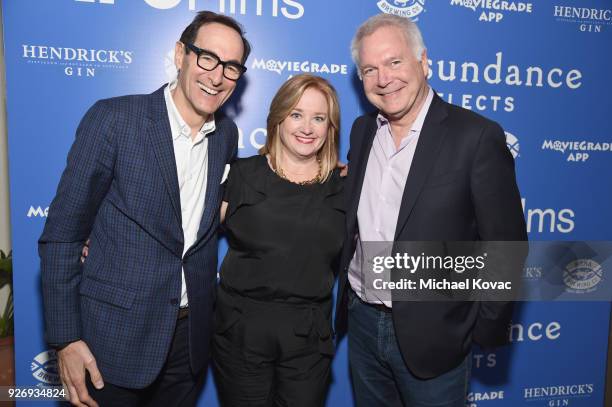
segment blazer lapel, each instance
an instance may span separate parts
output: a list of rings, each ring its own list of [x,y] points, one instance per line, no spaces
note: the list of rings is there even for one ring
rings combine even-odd
[[[407,221],[417,200],[426,179],[432,169],[439,151],[439,148],[448,129],[440,123],[446,117],[447,113],[443,102],[439,97],[435,95],[423,125],[409,173],[405,185],[399,212],[394,239],[397,240]]]
[[[180,195],[176,165],[172,140],[172,134],[169,122],[164,96],[164,86],[155,93],[151,104],[148,133],[150,137],[151,143],[168,193],[172,204],[178,225],[182,228],[182,222],[180,200]]]
[[[368,115],[365,127],[361,134],[361,142],[359,148],[355,150],[358,155],[349,161],[349,166],[348,183],[352,186],[351,191],[351,196],[349,196],[348,210],[346,219],[347,225],[347,231],[350,231],[356,219],[361,192],[370,152],[376,132],[376,116],[372,117]],[[351,168],[354,168],[353,177],[351,173]]]
[[[200,223],[196,240],[192,246],[194,249],[210,229],[213,223],[215,215],[219,214],[218,196],[220,188],[221,179],[225,165],[225,158],[223,152],[224,142],[225,142],[223,133],[220,131],[221,123],[217,123],[218,127],[215,131],[207,136],[208,140],[208,160],[204,209]]]

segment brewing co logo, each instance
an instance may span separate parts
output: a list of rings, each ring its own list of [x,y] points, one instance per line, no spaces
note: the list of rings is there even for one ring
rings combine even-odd
[[[385,13],[392,14],[410,19],[413,21],[417,21],[419,15],[425,11],[424,5],[426,0],[380,0],[377,4],[378,8]]]
[[[554,16],[557,22],[569,23],[576,24],[580,32],[589,32],[600,33],[604,25],[612,26],[612,9],[578,7],[558,5],[555,5],[553,10]]]
[[[41,383],[49,385],[61,385],[57,363],[57,356],[55,350],[48,350],[40,353],[32,359],[31,368],[33,377]]]
[[[567,264],[563,273],[563,278],[566,289],[567,292],[576,293],[588,293],[594,291],[599,283],[602,279],[603,270],[600,264],[593,260],[589,259],[578,259]]]
[[[510,151],[512,155],[515,160],[519,155],[519,151],[520,145],[517,137],[512,134],[508,132],[505,132],[507,146]]]
[[[541,149],[544,150],[551,150],[559,152],[564,155],[568,153],[566,161],[571,162],[583,162],[589,159],[594,152],[612,152],[612,142],[590,142],[585,140],[577,141],[545,140],[544,139]]]
[[[486,0],[450,0],[450,6],[460,6],[470,9],[475,12],[480,11],[478,21],[495,22],[500,22],[503,18],[505,13],[511,12],[520,13],[532,13],[533,9],[533,4],[528,2],[512,1]]]
[[[104,49],[91,49],[42,45],[22,44],[21,51],[21,56],[28,64],[49,65],[61,67],[65,76],[86,77],[95,77],[98,69],[106,69],[125,70],[133,63],[133,51]]]
[[[282,75],[283,73],[296,74],[303,73],[326,74],[348,75],[348,65],[344,64],[326,63],[322,63],[307,61],[286,61],[271,59],[254,58],[250,69],[257,70],[263,70],[277,73],[278,75]]]

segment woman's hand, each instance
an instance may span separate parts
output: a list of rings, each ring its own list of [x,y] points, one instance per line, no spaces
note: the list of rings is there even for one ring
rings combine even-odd
[[[228,202],[224,201],[222,201],[220,211],[220,222],[222,223],[224,222],[227,209],[228,206]]]

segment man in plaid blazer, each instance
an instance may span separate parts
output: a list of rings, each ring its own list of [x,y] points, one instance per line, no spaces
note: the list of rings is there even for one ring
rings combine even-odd
[[[208,360],[217,266],[217,231],[222,179],[228,165],[236,155],[238,132],[233,121],[215,112],[230,96],[244,71],[250,47],[239,24],[231,18],[210,12],[200,12],[184,31],[175,48],[175,63],[179,72],[177,80],[148,95],[134,95],[98,101],[82,119],[39,243],[47,341],[57,349],[60,375],[73,405],[194,405],[203,384]],[[88,237],[90,241],[88,257],[82,265],[79,255]]]

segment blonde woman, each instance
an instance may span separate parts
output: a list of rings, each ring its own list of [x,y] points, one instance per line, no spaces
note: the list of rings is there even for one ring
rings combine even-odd
[[[273,99],[267,120],[267,140],[259,155],[239,160],[233,164],[227,182],[221,212],[228,241],[229,249],[221,267],[221,278],[215,315],[216,323],[213,356],[216,382],[220,401],[225,406],[322,406],[330,379],[330,364],[334,349],[331,326],[331,298],[336,262],[342,246],[345,217],[341,178],[336,167],[338,159],[339,106],[335,90],[325,79],[310,75],[298,75],[288,80],[279,90]]]

